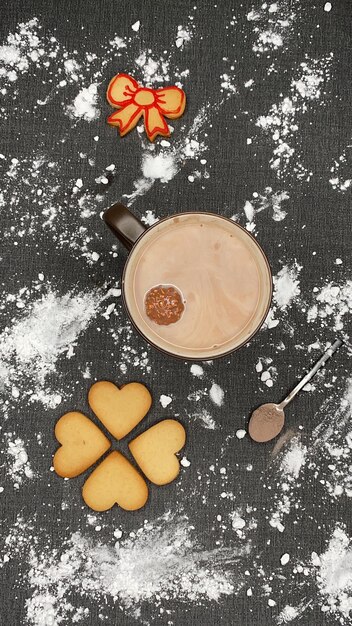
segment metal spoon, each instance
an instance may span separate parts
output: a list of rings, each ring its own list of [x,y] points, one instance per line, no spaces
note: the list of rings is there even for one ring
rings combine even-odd
[[[316,373],[344,342],[338,338],[326,351],[313,367],[302,379],[280,404],[270,403],[264,404],[257,408],[252,414],[249,423],[249,433],[252,439],[257,442],[266,442],[271,440],[277,436],[281,431],[284,425],[285,418],[284,409],[292,400],[296,395],[313,377]]]

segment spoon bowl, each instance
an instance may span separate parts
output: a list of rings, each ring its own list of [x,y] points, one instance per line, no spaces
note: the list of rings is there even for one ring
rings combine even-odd
[[[252,413],[249,425],[249,434],[254,441],[262,443],[269,441],[276,437],[281,431],[284,425],[285,417],[283,409],[278,404],[272,403],[268,403],[260,406]]]
[[[252,439],[257,442],[266,442],[275,438],[281,431],[284,425],[285,419],[284,409],[293,399],[297,394],[313,377],[320,368],[324,366],[326,362],[343,343],[341,339],[337,339],[325,352],[313,367],[301,380],[280,404],[271,403],[263,404],[254,411],[251,416],[248,429]]]

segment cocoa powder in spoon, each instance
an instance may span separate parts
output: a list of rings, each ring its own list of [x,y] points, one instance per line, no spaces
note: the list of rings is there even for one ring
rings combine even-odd
[[[284,419],[285,419],[283,410],[275,403],[268,403],[261,406],[253,412],[249,424],[249,433],[252,439],[258,442],[265,442],[269,441],[278,435],[282,429],[284,424]]]

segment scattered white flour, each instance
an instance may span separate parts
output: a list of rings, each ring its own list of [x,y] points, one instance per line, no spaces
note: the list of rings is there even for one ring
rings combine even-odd
[[[190,416],[191,421],[195,419],[200,421],[201,422],[203,427],[207,429],[213,430],[217,428],[216,422],[208,411],[208,410],[204,409],[200,412],[195,413]]]
[[[80,80],[78,79],[78,73],[81,68],[80,64],[74,59],[66,59],[64,62],[64,68],[67,76],[72,78],[76,81]]]
[[[350,459],[352,447],[352,429],[351,425],[352,413],[352,378],[347,380],[343,395],[339,394],[337,398],[326,402],[321,413],[319,423],[312,433],[314,445],[311,451],[311,466],[315,468],[320,477],[320,483],[324,485],[324,489],[334,501],[341,497],[352,498],[352,479]],[[324,466],[321,459],[325,460]]]
[[[157,60],[151,56],[152,51],[150,49],[141,52],[134,62],[140,73],[140,80],[144,87],[153,87],[157,83],[162,83],[167,84],[170,80],[169,72],[170,70],[170,64],[167,58],[161,57]]]
[[[274,289],[272,305],[262,329],[271,329],[276,327],[280,323],[280,319],[284,318],[288,309],[290,309],[293,304],[297,304],[300,300],[300,284],[299,277],[302,267],[295,261],[295,263],[284,265],[281,269],[273,278]],[[263,368],[260,364],[261,369],[256,371],[262,372]]]
[[[139,20],[135,22],[131,27],[133,31],[138,32],[140,28],[140,22]]]
[[[27,453],[25,447],[24,441],[20,438],[14,436],[13,433],[9,432],[4,434],[5,442],[7,446],[7,463],[6,474],[12,479],[15,488],[19,488],[19,485],[27,478],[32,478],[34,474],[31,468]]]
[[[72,118],[79,118],[89,122],[99,117],[100,113],[97,105],[98,99],[98,83],[93,83],[88,87],[81,90],[76,97],[72,105],[68,105],[66,109],[67,114]]]
[[[142,164],[142,173],[145,178],[154,181],[158,179],[163,183],[167,183],[175,176],[177,169],[175,159],[171,153],[161,152],[155,156],[152,154],[144,154]]]
[[[245,437],[246,433],[246,431],[242,429],[240,429],[236,431],[236,437],[239,439],[243,439]]]
[[[259,33],[256,42],[253,46],[253,51],[257,52],[262,53],[266,52],[270,50],[276,50],[283,46],[283,39],[281,34],[275,32],[270,30]]]
[[[285,553],[281,556],[280,561],[281,565],[285,565],[289,562],[290,558],[290,555],[287,553]]]
[[[220,76],[221,81],[220,85],[221,89],[221,92],[226,92],[228,96],[239,93],[237,87],[235,83],[234,77],[231,76],[227,73],[225,73]]]
[[[165,408],[172,402],[172,398],[169,396],[162,394],[160,397],[160,402],[163,408]]]
[[[254,221],[255,209],[253,204],[251,203],[253,202],[246,201],[243,209],[247,219],[249,223],[252,223]]]
[[[308,322],[312,322],[318,319],[322,326],[328,325],[336,331],[341,331],[344,327],[345,318],[350,321],[352,310],[352,281],[348,279],[345,283],[341,284],[330,282],[321,289],[313,288],[316,303],[309,308],[307,315]]]
[[[128,320],[123,324],[110,325],[108,331],[113,342],[114,349],[111,353],[111,363],[115,362],[117,368],[117,372],[121,372],[125,376],[134,377],[136,368],[140,370],[142,374],[149,374],[151,371],[151,366],[149,358],[150,347],[144,343],[134,346],[135,330]],[[121,306],[117,314],[121,315]]]
[[[87,157],[86,153],[80,153],[78,167],[88,168],[84,179],[73,176],[71,181],[63,176],[59,162],[50,160],[49,156],[39,152],[20,159],[14,157],[0,158],[0,174],[2,181],[0,204],[2,199],[9,218],[2,231],[3,238],[10,239],[13,245],[23,246],[24,237],[36,238],[38,245],[47,244],[48,236],[54,243],[54,247],[64,249],[73,257],[86,260],[88,265],[94,265],[96,256],[96,245],[102,238],[103,230],[88,223],[90,219],[99,213],[104,198],[94,180],[97,176],[93,172],[95,161]],[[104,172],[105,177],[113,177],[114,173],[109,164]],[[18,225],[14,232],[13,226],[14,222]]]
[[[333,53],[319,59],[313,59],[302,62],[296,76],[291,82],[290,95],[282,98],[279,104],[274,104],[267,115],[260,116],[255,124],[267,135],[273,143],[273,154],[269,164],[279,179],[292,176],[298,179],[310,180],[312,173],[303,163],[300,127],[300,121],[306,112],[324,104],[324,97],[331,74],[331,66],[333,58]]]
[[[142,215],[141,219],[146,225],[150,226],[157,222],[159,219],[160,218],[156,217],[154,212],[150,210],[147,210],[143,216]]]
[[[252,48],[258,55],[280,49],[285,45],[286,50],[288,42],[293,32],[293,26],[295,21],[296,15],[294,10],[295,2],[289,2],[285,0],[281,0],[280,2],[264,3],[260,7],[250,11],[247,15],[247,20],[253,24],[253,33],[255,37],[255,41]]]
[[[279,308],[284,310],[292,305],[292,303],[300,296],[299,275],[302,268],[296,261],[294,264],[284,266],[273,279],[274,285],[274,289],[273,300]]]
[[[44,624],[74,623],[88,619],[89,610],[82,605],[84,600],[104,603],[110,600],[118,601],[125,611],[137,619],[143,606],[152,606],[157,612],[170,611],[171,604],[178,602],[194,603],[215,602],[239,590],[244,581],[235,563],[248,554],[249,546],[239,549],[233,546],[226,547],[222,545],[205,550],[198,542],[193,527],[186,517],[167,514],[152,522],[146,521],[143,527],[131,534],[130,538],[108,545],[84,537],[77,532],[64,542],[59,550],[49,548],[39,549],[36,539],[24,525],[12,531],[8,539],[6,560],[17,558],[28,565],[27,582],[30,591],[26,605],[26,618],[29,624],[36,626]],[[80,597],[81,607],[77,609],[70,601],[75,595]]]
[[[39,22],[37,18],[33,18],[27,22],[18,24],[16,32],[9,34],[5,44],[0,47],[0,84],[8,85],[17,81],[20,75],[27,74],[32,66],[42,67],[46,64],[50,65],[50,58],[55,57],[57,52],[57,43],[55,39],[49,43],[49,39],[41,37]],[[1,93],[6,93],[6,89]]]
[[[286,624],[291,622],[295,619],[300,615],[300,611],[298,608],[288,605],[286,605],[283,609],[278,616],[277,620],[277,624]]]
[[[192,364],[190,371],[194,377],[202,377],[204,373],[204,368],[197,364]]]
[[[298,478],[301,469],[304,465],[307,452],[306,446],[302,445],[300,441],[296,438],[291,441],[289,448],[282,458],[281,464],[281,468],[282,474],[290,479],[291,477],[295,479]]]
[[[189,160],[197,160],[207,148],[205,142],[199,138],[199,134],[204,131],[209,115],[206,106],[200,109],[187,133],[178,140],[174,140],[172,147],[168,141],[164,140],[160,141],[160,149],[157,153],[158,147],[153,146],[149,146],[143,150],[141,164],[142,176],[134,181],[134,190],[129,194],[123,194],[128,200],[128,205],[130,205],[136,200],[136,198],[145,194],[150,190],[157,180],[164,184],[170,182],[177,174],[185,162]],[[192,177],[193,182],[201,176],[200,170],[196,169]],[[207,160],[200,159],[200,166],[204,169]],[[203,176],[205,178],[209,177],[208,171],[204,170]]]
[[[276,366],[272,365],[273,359],[269,357],[259,357],[258,361],[255,367],[257,373],[260,374],[260,380],[265,383],[268,387],[272,387],[274,383],[278,376],[278,372]]]
[[[345,625],[351,624],[350,619],[352,608],[352,543],[345,530],[342,526],[337,525],[333,533],[325,552],[320,555],[320,566],[317,571],[317,583],[319,592],[322,596],[323,602],[321,609],[325,615],[331,615],[337,618],[339,623]]]
[[[286,218],[287,212],[282,207],[282,203],[289,199],[289,194],[285,191],[276,191],[275,193],[271,187],[265,187],[264,194],[260,194],[257,192],[253,192],[251,199],[246,201],[243,210],[247,220],[246,229],[251,232],[254,232],[256,227],[255,220],[255,215],[267,209],[271,212],[271,216],[273,220],[279,222]],[[231,218],[236,220],[237,216]]]
[[[214,383],[213,383],[211,389],[210,387],[209,396],[213,403],[220,407],[223,403],[224,399],[224,391],[218,384]]]
[[[149,191],[157,179],[162,183],[166,183],[173,179],[178,170],[177,161],[173,151],[168,152],[162,151],[158,154],[155,155],[147,149],[142,155],[142,163],[141,167],[143,176],[135,181],[134,185],[135,189],[131,194],[124,194],[129,200],[128,204],[131,205],[134,200],[139,196],[143,195]]]
[[[332,167],[330,169],[332,176],[329,181],[333,189],[339,192],[344,193],[351,189],[352,182],[351,173],[351,166],[349,154],[346,149],[339,157],[340,158],[334,160]]]
[[[10,326],[5,328],[1,335],[0,352],[0,388],[12,389],[12,396],[17,397],[16,388],[22,394],[29,395],[32,400],[38,400],[49,406],[53,407],[61,402],[61,396],[49,388],[47,380],[55,371],[58,360],[64,355],[69,359],[74,353],[74,349],[78,339],[96,315],[102,296],[99,290],[77,293],[70,292],[64,295],[60,295],[49,288],[48,292],[30,304],[14,317]],[[30,388],[25,392],[24,385]]]
[[[277,470],[280,481],[278,484],[278,488],[273,497],[273,501],[271,509],[271,517],[269,521],[270,526],[277,529],[281,534],[285,528],[283,522],[284,516],[289,514],[291,509],[292,503],[293,493],[297,494],[297,490],[300,485],[299,479],[300,473],[305,464],[307,452],[307,447],[302,444],[298,437],[294,437],[288,445],[282,456],[280,464]],[[296,494],[295,505],[299,499]]]
[[[181,48],[192,39],[192,32],[189,26],[185,27],[180,25],[177,28],[177,34],[175,42],[175,44],[177,48]]]
[[[234,510],[230,515],[232,528],[235,530],[241,530],[246,526],[246,522],[241,515],[239,511]]]
[[[260,378],[261,381],[265,383],[267,387],[273,387],[274,381],[277,379],[278,375],[277,368],[273,366],[269,366],[266,370],[262,371]],[[270,362],[273,360],[269,359],[266,359],[266,361]]]
[[[20,51],[17,47],[8,45],[4,45],[0,47],[0,61],[6,66],[14,67],[19,61],[20,59]]]

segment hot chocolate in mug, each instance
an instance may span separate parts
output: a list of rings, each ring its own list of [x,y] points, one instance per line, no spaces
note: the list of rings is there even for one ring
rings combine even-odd
[[[131,321],[139,333],[152,345],[160,350],[173,356],[191,360],[210,360],[230,353],[247,343],[261,327],[268,313],[272,296],[272,277],[268,261],[263,251],[253,236],[232,220],[210,212],[188,212],[171,215],[148,227],[143,224],[122,204],[117,203],[104,212],[104,221],[130,252],[123,272],[122,291],[124,302]]]

